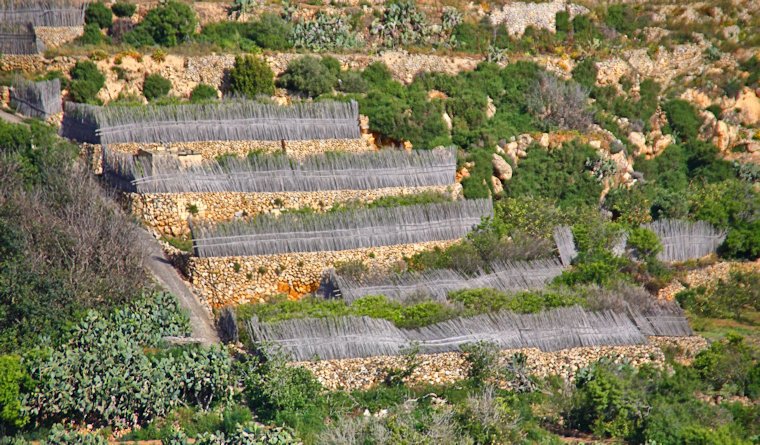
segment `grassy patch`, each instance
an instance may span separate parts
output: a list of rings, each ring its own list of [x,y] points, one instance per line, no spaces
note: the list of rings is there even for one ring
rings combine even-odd
[[[710,341],[716,341],[725,338],[728,333],[735,333],[745,337],[746,342],[755,346],[760,347],[760,311],[744,311],[740,320],[704,317],[697,316],[692,311],[687,311],[687,317],[694,331]]]
[[[161,240],[178,249],[185,252],[192,252],[192,239],[179,237],[167,236],[166,235],[161,238]]]

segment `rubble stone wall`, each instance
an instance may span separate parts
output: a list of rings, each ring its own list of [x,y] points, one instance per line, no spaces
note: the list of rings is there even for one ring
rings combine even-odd
[[[426,192],[437,192],[449,195],[454,199],[459,197],[462,188],[457,183],[450,186],[411,187],[393,187],[368,190],[330,190],[310,192],[278,192],[256,193],[228,192],[202,193],[166,193],[144,194],[131,193],[127,195],[127,205],[131,212],[146,225],[164,235],[181,236],[189,234],[188,218],[193,217],[216,222],[231,220],[236,215],[252,216],[263,213],[272,213],[308,207],[318,211],[324,211],[337,204],[355,201],[369,203],[379,198],[391,196],[401,196]]]
[[[190,257],[182,260],[178,266],[182,268],[198,293],[211,307],[216,308],[230,304],[255,303],[265,302],[274,295],[283,294],[295,299],[317,290],[324,271],[341,263],[357,261],[364,263],[367,267],[378,270],[390,270],[405,258],[420,252],[449,246],[456,240],[450,240],[336,251],[295,253],[238,257],[212,257],[208,258]]]
[[[697,336],[691,337],[650,337],[647,344],[624,346],[582,347],[550,352],[543,352],[535,348],[500,351],[499,360],[505,362],[511,359],[515,354],[520,353],[526,355],[526,366],[529,373],[539,377],[558,375],[571,382],[578,371],[603,357],[608,357],[620,363],[625,362],[637,367],[646,364],[661,366],[665,363],[663,349],[667,348],[676,350],[680,359],[687,361],[708,345],[705,339]],[[368,389],[381,383],[389,369],[404,369],[406,359],[402,356],[377,356],[375,357],[290,363],[294,366],[300,366],[310,370],[325,387],[331,390],[345,389],[350,390]],[[419,365],[405,381],[410,384],[448,384],[467,378],[468,364],[463,353],[458,352],[418,355]],[[501,386],[509,386],[504,381]]]
[[[55,48],[72,41],[84,33],[84,26],[72,27],[39,27],[39,26],[34,29],[37,36],[44,44],[47,49]]]

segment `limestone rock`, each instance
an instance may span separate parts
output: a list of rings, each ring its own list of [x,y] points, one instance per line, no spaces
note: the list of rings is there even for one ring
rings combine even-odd
[[[445,112],[442,114],[442,118],[448,130],[452,130],[453,126],[452,118],[451,118],[447,112]]]
[[[739,117],[745,126],[752,126],[760,123],[760,100],[754,90],[745,87],[737,98],[734,108],[739,109]]]
[[[501,182],[498,177],[492,176],[491,179],[491,183],[493,187],[494,193],[498,195],[499,194],[503,193],[503,187]]]
[[[511,166],[507,163],[505,159],[498,154],[494,153],[492,160],[493,167],[497,177],[503,181],[507,181],[511,179],[513,173]]]
[[[647,151],[646,140],[645,136],[639,132],[633,131],[628,134],[628,138],[635,148],[638,153],[643,153]]]
[[[543,133],[540,137],[538,142],[542,147],[547,148],[549,147],[550,138],[548,133]]]
[[[497,110],[495,105],[493,101],[490,96],[487,98],[486,115],[488,119],[492,118],[496,113]]]

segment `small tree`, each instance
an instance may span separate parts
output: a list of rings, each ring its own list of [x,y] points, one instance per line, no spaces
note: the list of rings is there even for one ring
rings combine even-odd
[[[152,74],[145,77],[143,88],[143,93],[148,100],[154,100],[166,96],[169,92],[172,86],[171,82],[167,79],[158,74]]]
[[[194,34],[197,21],[194,11],[187,5],[174,0],[170,0],[164,6],[160,6],[149,11],[144,20],[133,32],[144,37],[144,33],[150,35],[155,43],[166,46],[174,46],[187,39]],[[146,42],[146,39],[142,38],[137,40],[141,42]]]
[[[95,24],[102,29],[107,28],[111,25],[113,18],[113,12],[101,2],[89,4],[85,12],[85,24]]]
[[[653,258],[662,251],[663,247],[656,234],[652,230],[644,228],[634,228],[629,232],[627,240],[627,247],[633,250],[638,257],[644,259],[649,259]]]
[[[83,35],[77,38],[77,42],[84,45],[96,45],[104,41],[100,28],[96,23],[90,23],[85,25]]]
[[[566,129],[585,130],[592,124],[593,118],[587,106],[588,93],[579,84],[565,82],[550,74],[542,73],[527,97],[528,110],[537,118],[543,120],[550,125]]]
[[[191,102],[198,102],[215,99],[217,98],[217,92],[215,88],[209,85],[205,84],[199,84],[192,90],[190,94],[190,98]]]
[[[314,97],[331,92],[337,81],[336,76],[332,73],[330,68],[324,64],[317,58],[310,56],[305,56],[291,62],[281,77],[278,82],[279,86],[302,93],[310,97]]]
[[[274,94],[274,73],[266,62],[259,57],[251,56],[237,56],[235,60],[235,64],[230,73],[230,91],[232,92],[250,97],[254,97],[261,94],[270,95]]]
[[[118,1],[111,6],[111,9],[116,16],[121,18],[122,17],[130,17],[135,14],[136,9],[136,5],[134,4],[123,1]]]

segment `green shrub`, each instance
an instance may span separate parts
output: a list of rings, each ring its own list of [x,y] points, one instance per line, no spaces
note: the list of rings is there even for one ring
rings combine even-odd
[[[247,35],[252,40],[260,47],[273,50],[284,50],[292,47],[290,36],[292,32],[292,28],[290,24],[277,14],[267,12],[262,14],[257,21],[253,22]]]
[[[697,110],[687,101],[679,99],[675,99],[667,102],[662,106],[666,114],[670,128],[681,138],[686,141],[691,141],[697,139],[702,121]]]
[[[66,430],[64,426],[60,424],[55,424],[51,429],[49,434],[46,439],[42,442],[45,445],[107,445],[108,441],[101,435],[93,433],[83,433],[75,430],[73,431]]]
[[[169,80],[158,74],[151,74],[145,77],[143,87],[143,93],[146,98],[151,101],[167,96],[172,86]]]
[[[104,29],[110,27],[113,20],[113,16],[112,11],[101,2],[96,2],[88,4],[85,14],[85,23],[97,25],[99,28]]]
[[[758,350],[749,346],[741,336],[729,335],[726,340],[712,343],[709,348],[700,352],[694,359],[692,366],[703,380],[709,384],[713,389],[719,391],[725,389],[737,395],[755,398],[760,397],[760,374],[757,369],[760,365]]]
[[[125,35],[125,42],[141,46],[145,44],[150,44],[150,40],[157,44],[171,47],[189,39],[194,34],[197,21],[195,13],[191,7],[175,0],[170,0],[165,3],[150,10],[146,15],[143,21],[132,31]]]
[[[291,40],[295,48],[304,48],[311,51],[318,52],[334,50],[341,50],[358,47],[360,41],[355,32],[352,31],[350,25],[346,19],[339,15],[333,15],[320,10],[313,20],[297,22],[294,27],[291,36]]]
[[[760,258],[760,219],[750,223],[742,223],[730,229],[721,249],[721,254],[727,257],[732,258],[746,259],[753,261]]]
[[[455,40],[456,48],[462,51],[480,54],[485,53],[489,46],[491,38],[491,29],[487,22],[481,22],[476,24],[468,22],[462,22],[454,27],[452,35]]]
[[[566,33],[570,32],[571,28],[570,23],[570,14],[566,11],[558,11],[555,15],[556,31],[559,33]]]
[[[85,45],[96,45],[101,43],[104,41],[104,37],[98,25],[94,23],[90,23],[85,25],[83,34],[77,38],[77,43]]]
[[[561,275],[554,280],[555,283],[571,286],[582,284],[595,284],[603,286],[613,283],[616,281],[623,279],[622,270],[628,263],[621,258],[614,255],[610,252],[602,251],[592,255],[579,255],[575,265],[569,270],[564,271]]]
[[[72,79],[70,87],[70,94],[73,101],[84,103],[97,103],[96,95],[105,84],[105,76],[101,73],[93,62],[87,61],[78,61],[72,68],[70,72]]]
[[[652,205],[649,198],[642,187],[634,187],[628,188],[620,186],[613,189],[605,196],[604,203],[604,208],[611,212],[614,221],[625,225],[634,227],[652,221],[651,210]]]
[[[333,89],[337,82],[337,78],[330,68],[321,62],[318,58],[311,56],[303,56],[290,62],[286,70],[278,80],[278,85],[285,88],[313,97],[332,92]]]
[[[110,8],[117,17],[131,17],[136,11],[136,5],[125,1],[116,1]]]
[[[635,253],[639,258],[647,260],[656,257],[656,255],[662,251],[663,247],[656,234],[652,230],[644,228],[633,228],[628,232],[627,247],[634,250]]]
[[[366,93],[369,87],[368,83],[359,72],[349,70],[347,71],[341,71],[338,77],[338,81],[337,90],[347,93]]]
[[[610,5],[607,10],[604,20],[606,25],[619,32],[625,34],[631,34],[636,28],[636,18],[634,13],[628,5],[618,4],[614,5]]]
[[[483,341],[478,341],[480,342],[464,344],[460,348],[465,355],[465,358],[468,364],[468,377],[476,386],[482,386],[489,379],[494,376],[496,372],[499,348],[497,344]]]
[[[588,39],[592,38],[594,35],[595,29],[593,24],[590,18],[586,15],[576,15],[572,21],[573,31],[576,36],[581,38]]]
[[[22,427],[28,422],[28,415],[22,411],[22,391],[26,391],[31,383],[29,376],[22,367],[20,357],[12,355],[0,355],[0,433],[9,432]]]
[[[380,61],[376,61],[367,66],[362,72],[362,76],[371,86],[382,87],[387,83],[392,81],[392,73],[386,64]]]
[[[253,98],[259,95],[270,95],[274,94],[274,74],[266,61],[258,57],[252,56],[236,56],[234,66],[230,72],[230,88],[231,92]]]
[[[681,305],[698,315],[708,317],[741,319],[745,310],[760,310],[760,274],[754,273],[732,272],[728,280],[720,280],[716,286],[712,287],[700,286],[679,292],[676,297]]]
[[[200,102],[217,99],[217,92],[216,88],[206,84],[201,83],[194,87],[190,94],[190,101],[195,103]]]

